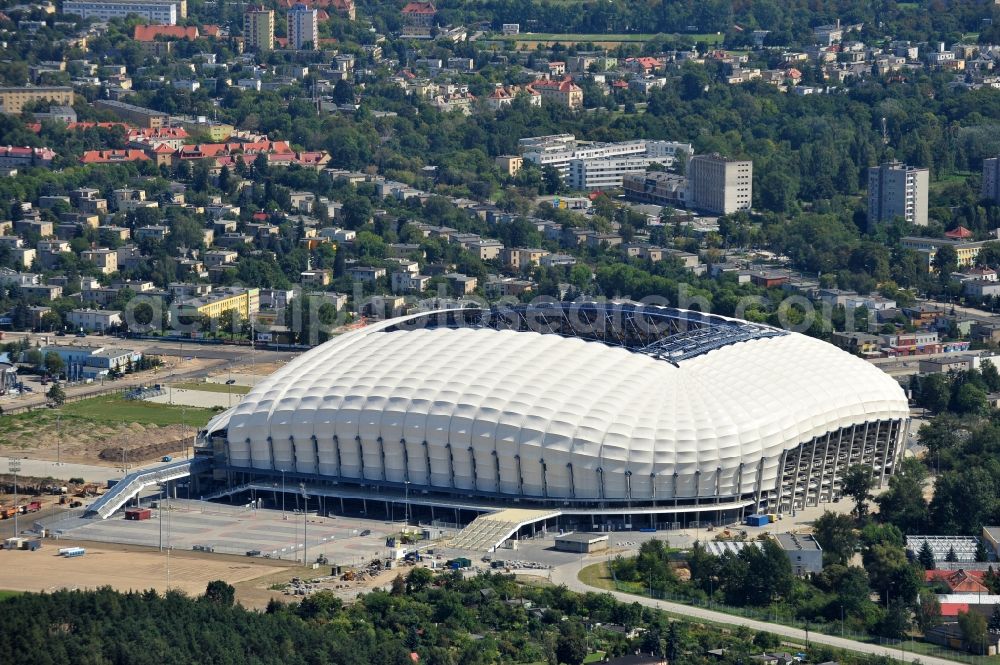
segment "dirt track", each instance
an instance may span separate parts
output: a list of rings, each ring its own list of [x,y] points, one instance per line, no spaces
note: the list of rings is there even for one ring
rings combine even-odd
[[[27,591],[53,591],[60,588],[79,589],[110,586],[119,591],[154,589],[161,592],[167,589],[167,555],[154,549],[61,540],[46,540],[41,550],[35,552],[21,551],[0,551],[0,589]],[[264,576],[289,576],[289,567],[276,562],[222,555],[175,551],[169,555],[169,588],[183,591],[190,595],[201,595],[209,581],[221,579],[235,585]],[[87,555],[69,559],[58,556],[58,549],[75,545],[85,547]]]

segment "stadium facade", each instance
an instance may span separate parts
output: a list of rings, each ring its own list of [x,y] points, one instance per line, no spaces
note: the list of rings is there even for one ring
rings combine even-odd
[[[200,453],[214,455],[217,479],[234,487],[279,476],[336,492],[361,492],[377,498],[404,490],[424,503],[474,501],[484,504],[548,507],[593,517],[646,513],[656,520],[696,519],[708,511],[716,522],[755,512],[783,513],[833,500],[839,495],[842,472],[856,463],[870,466],[880,484],[892,473],[902,453],[908,425],[909,406],[900,385],[877,368],[822,341],[760,324],[670,308],[625,304],[555,303],[428,312],[386,321],[342,335],[306,353],[260,383],[237,406],[215,417],[200,436]]]

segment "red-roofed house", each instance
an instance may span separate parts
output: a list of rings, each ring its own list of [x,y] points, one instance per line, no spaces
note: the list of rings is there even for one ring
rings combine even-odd
[[[796,84],[800,82],[802,78],[802,73],[798,69],[794,68],[789,68],[786,72],[786,78],[794,84]]]
[[[216,38],[220,37],[221,33],[221,28],[217,25],[202,25],[201,28],[201,35],[207,37],[212,38]]]
[[[570,77],[566,77],[560,81],[550,80],[537,80],[529,86],[539,93],[545,103],[556,103],[574,109],[582,107],[583,101],[583,90],[574,83]]]
[[[127,162],[146,161],[151,159],[141,150],[97,150],[97,151],[85,151],[79,161],[83,164],[123,163]]]
[[[970,230],[962,226],[958,226],[957,228],[944,233],[945,237],[952,239],[962,240],[971,238],[973,234]]]
[[[506,87],[501,84],[496,84],[495,88],[486,99],[487,105],[493,110],[498,110],[510,106],[518,96],[524,95],[528,102],[532,106],[541,106],[541,94],[535,90],[530,86],[521,87],[517,85]]]
[[[167,145],[173,150],[179,149],[190,136],[183,127],[162,127],[160,128],[144,128],[130,129],[127,134],[127,138],[131,144],[141,148],[150,147],[156,148],[162,145]]]
[[[9,146],[0,147],[0,167],[9,168],[25,168],[49,166],[56,155],[54,151],[48,148],[40,148]]]
[[[931,570],[925,571],[925,582],[940,581],[947,584],[952,593],[989,593],[989,589],[982,583],[983,571],[967,571],[961,569],[957,570]]]
[[[133,38],[137,41],[142,42],[152,42],[159,38],[168,38],[194,40],[199,38],[199,31],[197,27],[191,26],[186,27],[177,25],[159,25],[141,24],[135,26]]]
[[[407,25],[426,27],[432,27],[436,13],[436,8],[432,2],[411,1],[401,11],[402,18]]]

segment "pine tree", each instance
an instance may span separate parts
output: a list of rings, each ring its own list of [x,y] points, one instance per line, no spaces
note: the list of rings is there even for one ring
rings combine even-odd
[[[945,560],[952,563],[957,562],[958,558],[956,553],[954,547],[950,547]]]
[[[926,570],[931,570],[935,569],[935,559],[929,543],[925,539],[918,553],[918,559],[922,567]]]
[[[982,538],[977,539],[977,545],[975,555],[975,562],[986,562],[988,559],[988,552],[985,543]]]
[[[994,604],[992,614],[988,623],[988,631],[996,633],[1000,633],[1000,604]]]

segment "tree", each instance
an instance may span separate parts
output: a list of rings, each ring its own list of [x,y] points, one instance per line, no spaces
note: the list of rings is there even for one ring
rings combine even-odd
[[[420,592],[430,584],[433,579],[433,573],[429,569],[422,567],[416,567],[411,570],[406,579],[406,588],[407,592]]]
[[[959,611],[958,616],[958,624],[966,649],[974,653],[984,653],[987,634],[987,619],[975,611],[963,612]]]
[[[64,391],[59,383],[54,383],[46,394],[46,395],[56,406],[60,406],[65,402],[66,396]]]
[[[871,497],[870,491],[874,483],[872,472],[870,467],[860,464],[856,464],[848,468],[843,477],[842,482],[843,492],[855,502],[853,512],[859,520],[863,519],[867,514],[868,507],[867,502]]]
[[[925,539],[918,553],[918,560],[923,568],[926,570],[933,570],[936,566],[934,555],[928,541]]]
[[[231,608],[235,602],[235,588],[231,585],[221,580],[213,580],[208,583],[204,597],[205,601]]]
[[[390,593],[394,596],[398,596],[403,595],[406,589],[406,582],[401,574],[397,574],[397,576],[392,580]]]
[[[1000,604],[995,603],[993,607],[992,613],[988,623],[988,631],[995,633],[1000,633]]]
[[[944,245],[938,248],[933,261],[933,267],[938,273],[940,279],[945,285],[951,278],[951,273],[957,270],[958,266],[958,257],[956,249],[949,245]]]
[[[928,508],[923,485],[927,475],[925,464],[915,458],[907,458],[902,461],[898,472],[890,477],[888,490],[875,500],[879,508],[879,517],[881,521],[896,525],[905,533],[923,533],[927,522]]]
[[[950,547],[946,555],[945,561],[951,563],[957,562],[958,558],[956,553],[954,547]]]
[[[588,654],[586,635],[581,625],[575,621],[564,621],[560,627],[559,637],[556,643],[556,658],[559,663],[567,665],[581,665]]]
[[[926,589],[919,591],[918,601],[914,609],[914,621],[918,628],[924,633],[941,623],[941,612],[940,603],[934,593]]]
[[[65,363],[60,355],[53,351],[45,353],[44,360],[45,368],[52,376],[57,376],[62,372],[65,367]]]
[[[983,538],[977,538],[977,543],[975,553],[975,561],[979,563],[986,562],[988,559],[988,552]]]
[[[344,79],[340,79],[335,85],[332,94],[333,100],[337,105],[349,104],[353,104],[355,100],[355,94],[352,85]]]
[[[846,515],[826,511],[814,524],[814,535],[823,550],[824,565],[835,563],[846,565],[853,553],[858,540],[853,521]]]
[[[987,408],[987,392],[980,387],[971,383],[964,383],[959,387],[954,400],[952,400],[952,407],[954,411],[964,414],[975,414],[982,413]]]

